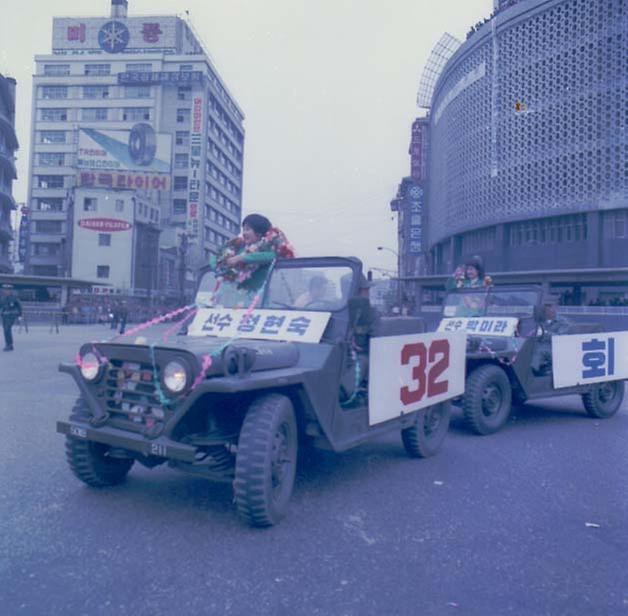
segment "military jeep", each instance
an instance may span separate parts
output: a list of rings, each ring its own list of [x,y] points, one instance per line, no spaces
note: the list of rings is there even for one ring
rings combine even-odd
[[[563,365],[556,365],[556,346],[559,341],[589,339],[603,338],[599,324],[579,323],[557,318],[547,319],[546,308],[554,302],[544,294],[540,286],[520,287],[490,287],[486,289],[465,288],[452,291],[446,295],[443,305],[443,317],[438,327],[440,332],[465,331],[467,335],[465,394],[453,403],[462,407],[465,423],[475,434],[486,435],[498,431],[508,419],[513,405],[541,398],[580,394],[588,416],[596,418],[609,418],[618,411],[622,403],[624,392],[624,381],[610,379],[587,384],[587,373],[577,372],[582,365],[579,346],[568,360],[562,355]],[[572,386],[564,386],[566,371]],[[557,378],[557,368],[561,369],[560,384]]]
[[[316,446],[340,453],[390,431],[399,431],[409,457],[427,457],[438,452],[448,429],[451,394],[443,393],[447,381],[435,382],[435,403],[421,407],[380,408],[376,419],[369,405],[373,376],[367,373],[368,353],[355,351],[353,332],[369,303],[362,289],[364,278],[359,259],[327,257],[277,260],[258,298],[240,284],[217,280],[211,270],[202,271],[196,301],[198,311],[185,334],[164,342],[164,332],[143,332],[112,341],[84,344],[75,363],[60,365],[60,370],[72,376],[81,392],[68,421],[58,421],[57,430],[66,435],[67,460],[74,475],[91,487],[111,486],[122,481],[136,461],[149,468],[165,463],[177,470],[213,480],[232,482],[238,514],[252,526],[274,525],[285,514],[293,488],[299,447]],[[425,329],[421,318],[389,318],[372,323],[371,339],[414,337]],[[416,401],[423,393],[411,386],[404,390],[407,398]],[[378,376],[397,387],[399,380],[391,367],[390,374]],[[460,380],[464,382],[464,337],[460,350]],[[317,297],[307,295],[313,278],[319,278]],[[411,372],[410,352],[406,369]]]

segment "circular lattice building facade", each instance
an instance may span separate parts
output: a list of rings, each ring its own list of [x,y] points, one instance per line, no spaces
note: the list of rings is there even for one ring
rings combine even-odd
[[[482,255],[490,271],[538,269],[628,266],[628,0],[520,0],[474,30],[447,63],[438,80],[431,102],[428,189],[424,217],[432,272],[444,273],[472,254]]]

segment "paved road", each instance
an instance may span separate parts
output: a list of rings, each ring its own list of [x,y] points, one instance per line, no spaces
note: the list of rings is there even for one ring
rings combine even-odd
[[[55,371],[59,359],[71,359],[79,342],[106,334],[106,329],[67,327],[58,336],[43,328],[18,335],[15,353],[0,353],[0,526],[0,611],[8,615],[170,615],[174,614],[347,615],[580,615],[628,614],[628,403],[619,415],[603,422],[586,418],[577,397],[523,408],[500,434],[482,438],[468,434],[456,418],[442,452],[431,460],[406,459],[398,438],[389,437],[339,456],[325,452],[316,453],[299,473],[289,516],[278,527],[259,531],[244,526],[235,515],[230,488],[159,468],[152,471],[136,466],[123,486],[95,491],[77,482],[65,465],[62,436],[55,434],[55,420],[66,417],[77,391],[70,378]]]

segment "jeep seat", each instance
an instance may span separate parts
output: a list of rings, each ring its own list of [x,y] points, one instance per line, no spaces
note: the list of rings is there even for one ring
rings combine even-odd
[[[378,322],[374,333],[374,337],[384,337],[411,334],[422,333],[426,332],[425,319],[418,317],[381,317]]]

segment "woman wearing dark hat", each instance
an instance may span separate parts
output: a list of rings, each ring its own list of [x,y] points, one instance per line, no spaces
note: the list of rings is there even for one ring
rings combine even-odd
[[[242,226],[242,234],[226,243],[218,257],[212,257],[211,265],[219,277],[225,280],[239,283],[237,288],[253,291],[259,290],[265,280],[271,263],[277,258],[294,258],[294,250],[283,233],[278,228],[273,227],[269,219],[259,214],[250,214],[243,219]]]
[[[450,290],[457,288],[464,288],[487,287],[492,285],[492,280],[490,276],[485,275],[483,260],[480,256],[475,255],[466,260],[464,264],[457,267],[452,276],[447,282],[447,289]]]

